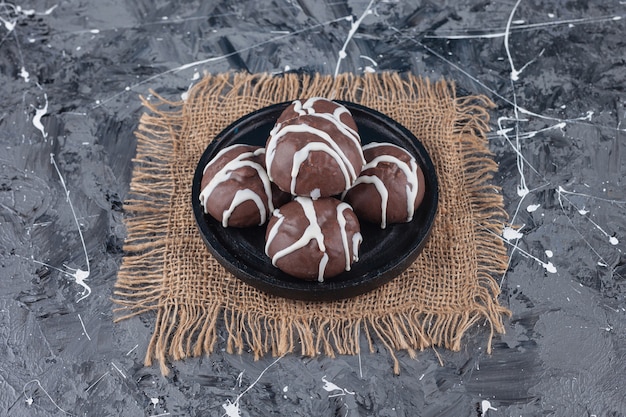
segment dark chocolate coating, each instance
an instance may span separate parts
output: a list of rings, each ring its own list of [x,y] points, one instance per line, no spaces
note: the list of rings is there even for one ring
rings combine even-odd
[[[415,176],[412,180],[413,184],[417,178],[417,192],[413,199],[413,210],[417,209],[423,200],[425,192],[425,182],[424,175],[415,158],[405,150],[394,145],[381,143],[366,145],[364,151],[367,163],[353,187],[345,193],[344,200],[351,205],[360,220],[380,224],[383,229],[387,224],[402,223],[412,220],[414,213],[409,213],[409,203],[410,197],[407,193],[407,184],[412,189],[411,182],[404,171],[395,163],[383,161],[374,166],[370,166],[372,161],[379,156],[388,155],[396,158],[405,163],[408,168],[415,167]],[[363,181],[362,177],[376,177],[387,191],[387,201],[385,213],[383,212],[382,195],[378,188],[371,182]],[[386,213],[386,218],[382,217]]]
[[[346,270],[358,259],[358,251],[361,240],[359,220],[349,205],[334,198],[322,198],[315,200],[305,197],[297,197],[294,201],[288,203],[275,211],[268,224],[266,235],[266,253],[277,267],[287,274],[306,280],[323,280],[337,275]],[[307,232],[311,232],[299,248],[288,249],[298,242]],[[305,211],[310,210],[309,215],[316,219],[317,224],[311,225]],[[328,258],[325,268],[323,263],[324,253]],[[346,220],[343,227],[339,220],[342,216]],[[320,249],[319,238],[323,242],[324,251]],[[276,256],[280,251],[289,252],[282,256]],[[323,275],[320,279],[320,269]]]
[[[225,152],[210,161],[204,173],[200,187],[203,192],[212,179],[218,176],[224,180],[217,185],[204,201],[204,211],[222,223],[232,227],[246,227],[260,225],[266,222],[274,208],[278,207],[291,199],[290,195],[282,192],[275,186],[269,182],[264,166],[264,153],[262,147],[246,145],[236,145],[225,148]],[[259,208],[258,202],[248,199],[238,204],[226,219],[224,218],[238,192],[244,190],[249,190],[256,195],[261,203],[263,210]],[[244,153],[250,154],[242,160],[243,164],[232,165],[233,160]],[[265,191],[268,185],[271,192]],[[244,164],[253,164],[252,167]],[[231,163],[230,168],[226,165]],[[203,196],[201,191],[201,202]]]
[[[362,169],[364,161],[356,124],[346,108],[334,102],[319,98],[314,98],[304,101],[296,100],[284,110],[271,133],[266,145],[266,162],[270,178],[282,190],[293,194],[315,198],[338,195],[350,187]],[[294,158],[299,151],[306,155],[300,165]],[[294,166],[299,167],[295,181],[292,185],[292,174]],[[324,145],[336,152],[335,156],[319,147]],[[306,145],[318,148],[306,150]],[[320,135],[320,131],[329,136]]]

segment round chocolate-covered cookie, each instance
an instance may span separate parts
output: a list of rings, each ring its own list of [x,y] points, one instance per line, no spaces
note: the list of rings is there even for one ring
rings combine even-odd
[[[266,235],[265,253],[272,259],[272,263],[287,274],[307,280],[317,280],[321,282],[346,270],[350,270],[352,264],[357,261],[362,238],[358,219],[349,205],[334,198],[321,198],[316,200],[306,197],[296,197],[294,200],[275,210],[268,224]]]
[[[357,127],[348,109],[337,103],[323,98],[315,97],[305,101],[297,100],[290,104],[280,116],[266,143],[266,166],[269,177],[282,190],[291,194],[310,197],[314,199],[338,195],[349,188],[357,178],[365,162]]]
[[[223,149],[205,166],[201,183],[201,192],[199,198],[205,212],[221,222],[223,226],[244,227],[264,224],[275,208],[291,199],[290,195],[282,192],[269,181],[264,165],[264,147],[236,144]]]
[[[415,211],[424,198],[425,188],[425,182],[424,175],[415,158],[405,149],[390,143],[378,143],[374,142],[363,146],[364,155],[367,162],[353,186],[344,195],[344,200],[352,206],[359,219],[378,224],[384,229],[387,224],[408,222],[412,220]]]

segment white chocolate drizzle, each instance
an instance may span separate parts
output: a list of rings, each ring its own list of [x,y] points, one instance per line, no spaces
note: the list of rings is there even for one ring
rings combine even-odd
[[[262,196],[249,189],[242,189],[237,191],[232,199],[230,207],[223,211],[221,221],[223,227],[227,227],[229,219],[236,208],[247,201],[253,201],[257,206],[259,210],[260,220],[259,225],[264,224],[267,219],[267,213],[274,211],[272,196],[271,183],[266,171],[263,166],[249,159],[264,154],[265,149],[260,148],[253,151],[243,152],[238,155],[230,161],[212,177],[201,192],[199,198],[204,210],[204,213],[208,213],[207,206],[207,202],[210,196],[216,189],[221,184],[227,181],[231,178],[233,171],[246,167],[253,168],[257,173],[258,178],[262,181],[263,186],[268,209],[267,211]],[[203,173],[206,173],[208,168],[227,152],[233,149],[247,145],[237,144],[225,148],[219,151],[216,155],[204,168]]]
[[[352,242],[352,258],[350,255],[350,251],[346,228],[347,222],[344,212],[346,210],[352,211],[352,207],[348,204],[343,202],[337,206],[337,219],[340,229],[345,257],[345,270],[349,272],[352,263],[358,261],[358,251],[362,238],[361,234],[358,232],[353,235]]]
[[[320,282],[324,282],[324,276],[325,270],[329,260],[329,258],[328,254],[324,252],[318,268],[318,281]]]
[[[356,175],[352,166],[349,162],[345,165],[343,158],[346,155],[339,154],[335,149],[331,149],[327,144],[319,142],[310,142],[301,149],[295,152],[293,156],[290,188],[291,194],[296,194],[297,177],[302,165],[308,158],[312,151],[320,151],[325,152],[336,161],[346,181],[345,187],[349,188],[352,182],[356,179]],[[349,173],[345,170],[348,167],[352,169]],[[312,192],[310,197],[315,198],[314,192]],[[319,194],[319,189],[316,187],[317,192],[316,194]]]
[[[241,189],[236,192],[232,200],[229,208],[223,212],[222,221],[222,227],[228,227],[228,221],[230,217],[236,208],[240,205],[246,201],[253,201],[256,205],[259,211],[261,221],[260,225],[264,224],[267,217],[265,205],[258,194],[253,191],[249,189]]]
[[[335,160],[344,177],[347,189],[355,181],[360,171],[356,170],[345,153],[333,138],[326,132],[306,124],[284,125],[278,122],[270,133],[270,137],[267,144],[266,165],[269,178],[273,181],[272,166],[279,140],[287,133],[305,133],[315,136],[317,140],[308,144],[294,154],[292,164],[290,189],[292,194],[295,194],[297,178],[302,163],[308,159],[311,152],[316,151],[325,152]],[[323,119],[331,123],[346,137],[351,141],[361,160],[361,167],[365,164],[358,132],[347,125],[340,118],[343,113],[350,114],[349,110],[343,106],[337,107],[332,114],[328,113],[316,113],[313,106],[316,101],[327,99],[316,97],[307,100],[303,103],[299,100],[293,101],[293,110],[301,116],[307,115]]]
[[[353,186],[364,183],[373,185],[377,191],[380,197],[381,201],[381,229],[385,229],[387,224],[387,218],[388,196],[388,190],[382,180],[376,176],[361,175],[355,182]]]
[[[249,145],[241,144],[235,144],[221,149],[205,166],[203,170],[203,174],[206,173],[207,169],[212,165],[221,157],[226,153],[234,149],[240,148],[242,147],[246,147]],[[263,150],[263,153],[264,151],[263,147],[258,150]]]
[[[274,225],[269,231],[266,241],[265,248],[265,252],[269,257],[269,248],[274,239],[278,233],[282,224],[285,219],[284,215],[281,213],[279,209],[275,209],[272,215],[278,218],[277,222]],[[273,257],[272,262],[275,267],[276,263]]]
[[[299,196],[293,201],[298,203],[302,208],[304,214],[308,221],[308,225],[300,237],[292,244],[276,252],[272,257],[272,263],[275,267],[278,261],[282,258],[308,245],[310,241],[315,240],[319,249],[322,254],[318,268],[318,281],[323,282],[326,268],[330,259],[324,242],[325,237],[322,231],[314,205],[314,201],[308,198]],[[336,209],[336,216],[340,229],[340,233],[342,240],[342,244],[345,254],[345,270],[349,271],[352,263],[358,261],[358,253],[360,244],[362,241],[362,235],[357,231],[352,238],[352,257],[350,254],[349,242],[347,234],[347,220],[344,214],[344,210],[353,210],[347,203],[340,203]],[[270,246],[277,235],[285,219],[284,215],[280,211],[280,209],[275,209],[272,215],[279,219],[269,230],[264,252],[269,256],[269,250]]]
[[[356,146],[360,148],[361,144],[360,137],[357,131],[341,121],[341,114],[347,114],[352,117],[350,111],[345,107],[336,103],[339,106],[334,110],[332,114],[326,113],[316,113],[314,106],[315,102],[322,100],[323,101],[327,101],[327,99],[319,97],[314,97],[308,99],[304,104],[299,100],[294,101],[294,111],[298,113],[300,116],[305,115],[309,115],[325,119],[334,124],[336,128],[350,139],[351,139]],[[365,162],[364,157],[362,160],[364,165]]]

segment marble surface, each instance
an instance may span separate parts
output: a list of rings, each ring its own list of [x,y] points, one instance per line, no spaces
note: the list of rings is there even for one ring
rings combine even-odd
[[[0,359],[0,416],[250,416],[273,415],[314,416],[626,416],[626,220],[625,172],[626,102],[625,1],[594,2],[555,0],[494,1],[486,0],[437,1],[359,0],[189,1],[51,0],[0,4]],[[493,354],[485,354],[486,327],[478,326],[467,334],[462,352],[428,349],[413,359],[400,352],[402,373],[395,377],[383,345],[357,356],[312,359],[292,355],[253,361],[251,355],[227,355],[219,345],[213,355],[172,364],[172,377],[163,378],[157,367],[145,368],[142,363],[154,319],[149,314],[113,325],[111,296],[126,234],[122,220],[136,142],[133,134],[142,111],[139,95],[150,96],[150,89],[176,101],[204,74],[233,70],[277,73],[294,70],[326,73],[407,71],[436,80],[442,77],[455,81],[460,94],[485,94],[498,105],[492,112],[490,145],[501,168],[494,182],[502,187],[511,222],[501,237],[510,249],[510,267],[500,279],[503,303],[514,313],[506,322],[506,334],[495,337]]]

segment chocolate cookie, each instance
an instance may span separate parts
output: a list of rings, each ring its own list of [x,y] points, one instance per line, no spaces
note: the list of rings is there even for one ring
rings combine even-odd
[[[275,210],[268,224],[266,235],[265,253],[272,259],[272,263],[287,274],[307,280],[317,280],[321,282],[351,268],[352,263],[357,261],[362,238],[358,219],[349,205],[334,198],[322,198],[315,200],[305,197],[296,197],[294,200]]]
[[[205,212],[221,222],[223,226],[244,227],[264,224],[275,208],[291,199],[290,195],[282,192],[270,182],[264,166],[264,148],[240,144],[236,144],[223,149],[205,166],[201,186],[200,200]]]
[[[291,194],[310,197],[314,199],[337,195],[348,189],[356,179],[365,163],[356,124],[348,109],[338,103],[322,98],[316,97],[304,101],[296,100],[284,110],[270,134],[266,144],[266,165],[269,178],[282,190]]]
[[[352,206],[359,219],[374,223],[379,223],[384,230],[387,224],[408,222],[412,220],[415,211],[424,198],[425,188],[425,181],[423,173],[414,157],[403,148],[389,143],[374,143],[363,146],[364,155],[367,162],[353,186],[345,194],[343,199]]]

